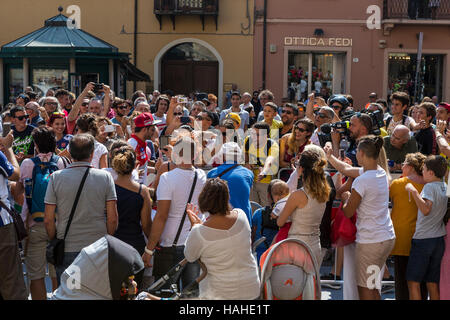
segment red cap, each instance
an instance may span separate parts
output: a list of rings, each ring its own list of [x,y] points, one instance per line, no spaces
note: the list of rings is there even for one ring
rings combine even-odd
[[[154,119],[151,113],[146,112],[137,116],[134,120],[135,126],[138,128],[147,127],[153,125],[155,125],[161,122],[161,120],[154,120]]]

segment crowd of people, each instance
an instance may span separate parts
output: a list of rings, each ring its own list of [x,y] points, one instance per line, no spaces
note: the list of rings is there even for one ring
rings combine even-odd
[[[200,93],[187,97],[169,91],[162,93],[156,90],[148,96],[142,91],[135,91],[129,100],[118,97],[107,85],[89,83],[78,96],[64,89],[50,90],[42,98],[29,88],[3,110],[0,161],[0,202],[19,212],[29,234],[22,242],[17,241],[13,211],[2,209],[0,215],[0,296],[4,299],[47,299],[46,274],[52,279],[52,293],[60,286],[61,276],[82,250],[106,235],[111,235],[133,247],[142,257],[145,268],[134,275],[138,290],[145,290],[185,257],[188,261],[179,277],[166,285],[177,283],[183,288],[195,281],[200,272],[199,260],[207,266],[207,277],[188,294],[204,299],[257,299],[260,295],[259,258],[272,245],[288,238],[299,239],[308,245],[319,268],[328,251],[336,250],[336,272],[321,276],[325,280],[344,278],[344,299],[380,300],[381,279],[394,279],[396,299],[450,299],[450,248],[447,206],[447,183],[450,152],[450,103],[435,103],[429,98],[413,105],[407,92],[395,92],[387,102],[372,92],[366,105],[356,107],[350,94],[332,95],[326,100],[312,92],[304,103],[284,103],[279,107],[271,90],[240,93],[236,85],[226,95],[221,109],[214,94]],[[356,224],[355,240],[342,247],[332,236],[338,211]],[[64,258],[53,265],[47,262],[47,245],[54,239],[64,239]],[[385,263],[391,255],[394,259],[394,276],[389,274]],[[378,271],[376,285],[370,285],[373,267]],[[255,248],[251,247],[263,236],[265,240]],[[336,201],[340,202],[340,208],[332,208]],[[27,272],[24,280],[22,261]]]

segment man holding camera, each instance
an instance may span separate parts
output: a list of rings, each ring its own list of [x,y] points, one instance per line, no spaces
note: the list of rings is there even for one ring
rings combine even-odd
[[[356,158],[357,146],[358,140],[364,136],[368,135],[372,132],[373,124],[371,116],[367,114],[363,113],[357,113],[350,118],[348,130],[348,135],[351,141],[349,146],[345,152],[345,156],[351,160],[353,166],[358,166],[358,162]],[[339,153],[341,138],[341,134],[335,130],[331,134],[332,138],[333,150],[335,157],[339,157]]]
[[[321,126],[324,124],[328,123],[328,124],[339,120],[335,113],[331,108],[327,106],[323,98],[316,97],[314,92],[309,95],[307,104],[306,109],[306,116],[313,121],[317,129],[315,130],[310,139],[313,144],[320,146],[319,136],[321,133]],[[320,106],[315,112],[314,108],[315,104]]]

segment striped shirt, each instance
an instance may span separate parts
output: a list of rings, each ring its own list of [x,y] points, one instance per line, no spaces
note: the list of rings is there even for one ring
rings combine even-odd
[[[8,208],[10,204],[8,198],[9,193],[8,190],[8,181],[7,177],[9,177],[13,174],[14,170],[13,166],[11,164],[7,159],[3,152],[0,151],[0,199]],[[12,218],[6,210],[1,209],[0,214],[0,227],[7,225],[13,222]]]

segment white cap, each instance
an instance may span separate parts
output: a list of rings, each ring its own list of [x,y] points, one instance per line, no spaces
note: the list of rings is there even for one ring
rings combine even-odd
[[[241,149],[239,145],[235,142],[230,142],[223,144],[219,153],[222,158],[221,161],[223,161],[223,155],[225,158],[225,162],[233,162],[238,161],[238,163],[242,163],[243,161],[243,154]]]

